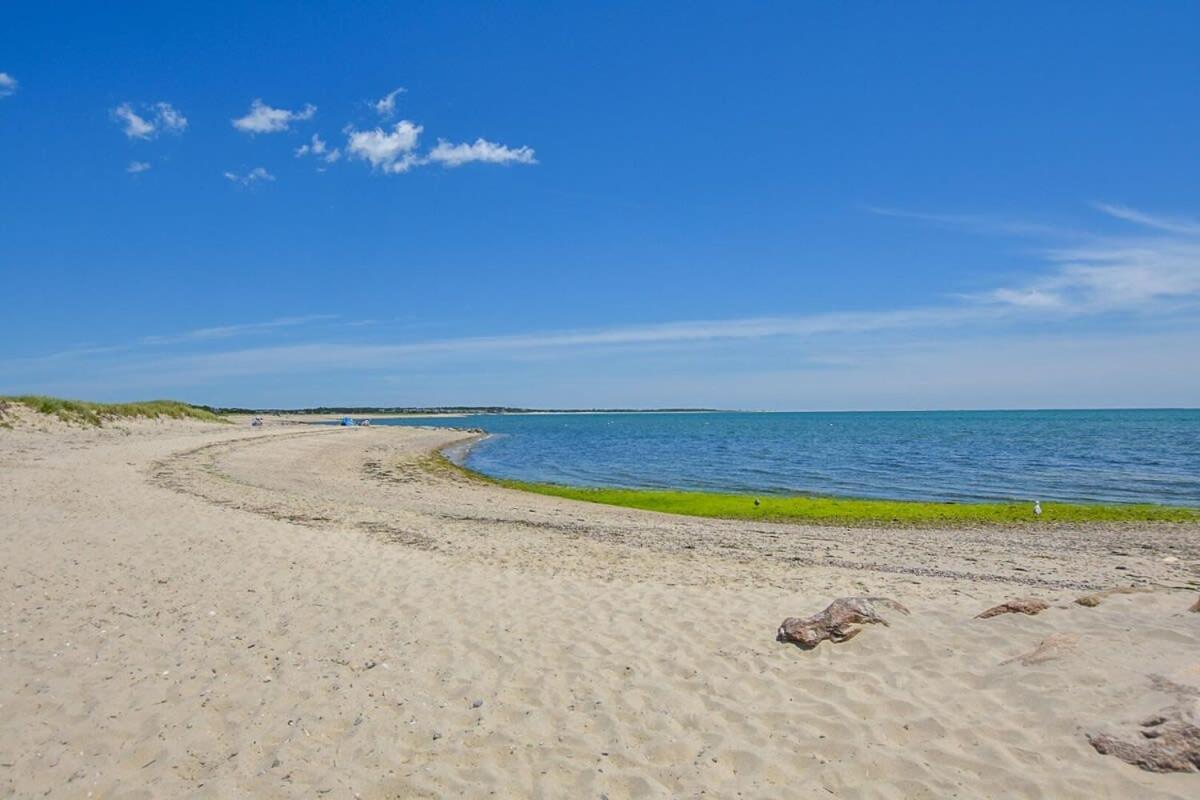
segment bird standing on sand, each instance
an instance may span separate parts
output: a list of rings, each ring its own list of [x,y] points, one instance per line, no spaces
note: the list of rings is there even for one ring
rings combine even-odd
[[[1035,516],[1040,517],[1042,513],[1042,509],[1039,501],[1035,500],[1033,509]]]

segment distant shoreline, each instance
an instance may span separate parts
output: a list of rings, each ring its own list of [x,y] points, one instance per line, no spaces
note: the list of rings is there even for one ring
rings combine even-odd
[[[363,418],[492,415],[611,414],[796,414],[829,415],[870,414],[960,414],[1117,412],[1141,412],[1198,411],[1200,407],[1178,406],[1107,407],[987,408],[873,409],[788,410],[730,409],[696,407],[634,408],[586,408],[544,409],[517,407],[479,406],[413,407],[319,407],[293,409],[266,408],[260,409],[192,404],[199,408],[224,416],[268,415],[273,416],[354,416]]]
[[[462,416],[488,414],[622,414],[677,413],[793,413],[789,412],[746,412],[735,410],[703,408],[664,408],[642,409],[612,408],[584,409],[541,409],[510,407],[411,407],[399,408],[377,407],[319,407],[299,409],[260,409],[230,408],[214,406],[199,406],[220,415],[322,416],[341,416],[345,415],[378,418],[389,417]]]

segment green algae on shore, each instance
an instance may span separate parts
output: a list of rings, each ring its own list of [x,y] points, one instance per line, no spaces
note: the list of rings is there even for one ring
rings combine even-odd
[[[1128,505],[1041,503],[1042,515],[1036,516],[1030,503],[950,503],[785,495],[748,495],[648,489],[591,488],[493,478],[460,465],[437,452],[423,462],[426,469],[441,472],[450,471],[494,485],[568,499],[675,514],[713,518],[870,527],[886,527],[1004,525],[1039,525],[1104,523],[1200,523],[1200,510],[1149,504]]]

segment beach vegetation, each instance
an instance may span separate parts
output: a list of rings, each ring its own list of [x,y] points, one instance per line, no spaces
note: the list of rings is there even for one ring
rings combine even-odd
[[[508,488],[569,499],[681,515],[729,519],[865,527],[911,527],[1009,525],[1039,526],[1065,524],[1166,522],[1171,523],[1200,523],[1200,509],[1144,504],[1117,505],[1041,502],[1042,515],[1035,515],[1032,502],[932,502],[793,495],[752,495],[652,489],[592,488],[495,478],[467,469],[440,455],[426,463],[437,471],[453,470],[473,479]]]
[[[0,396],[0,409],[9,404],[20,405],[39,413],[56,417],[66,423],[87,426],[100,426],[111,420],[141,418],[156,419],[160,418],[185,419],[223,423],[229,421],[209,409],[177,401],[163,400],[121,403],[99,403],[36,395],[19,395],[15,396]]]

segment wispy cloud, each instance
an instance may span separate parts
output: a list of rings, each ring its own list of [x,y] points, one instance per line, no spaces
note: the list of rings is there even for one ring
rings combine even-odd
[[[878,206],[865,206],[864,210],[875,215],[903,220],[923,222],[979,234],[1049,237],[1059,238],[1072,235],[1083,235],[1066,227],[994,215],[937,213],[907,210]]]
[[[1166,232],[1188,236],[1200,236],[1200,221],[1159,216],[1150,214],[1124,206],[1104,203],[1093,203],[1096,209],[1112,217],[1141,226]]]
[[[17,367],[35,366],[76,359],[94,360],[98,356],[144,352],[167,346],[229,340],[247,336],[268,334],[284,329],[298,328],[332,321],[341,318],[335,314],[312,314],[280,317],[264,321],[205,327],[172,334],[145,336],[133,342],[106,345],[90,344],[77,346],[49,354],[0,362],[0,366]]]
[[[265,321],[249,323],[241,323],[195,329],[183,333],[168,335],[147,336],[140,340],[140,344],[161,345],[221,339],[226,339],[247,334],[308,325],[312,323],[337,319],[339,315],[318,314],[310,315],[283,317]]]
[[[302,145],[295,149],[294,154],[296,158],[311,156],[327,164],[336,163],[342,156],[341,151],[336,148],[330,149],[325,141],[317,134],[313,134],[309,143]]]
[[[534,150],[526,146],[511,148],[479,138],[473,143],[453,144],[441,139],[428,155],[429,160],[451,168],[474,162],[493,163],[500,164],[509,163],[536,164]]]
[[[1119,236],[987,215],[935,214],[874,207],[867,210],[879,215],[952,227],[973,233],[1035,239],[1041,243],[1034,252],[1042,260],[1037,274],[1022,284],[998,287],[965,297],[969,301],[1012,307],[1028,311],[1052,311],[1061,317],[1088,314],[1147,311],[1162,307],[1164,303],[1200,303],[1200,222],[1184,218],[1159,216],[1119,204],[1093,203],[1094,208],[1109,217],[1125,222],[1140,230]]]
[[[259,166],[252,169],[248,172],[244,174],[240,174],[228,171],[223,173],[224,177],[231,182],[244,187],[250,186],[262,182],[272,182],[277,179],[263,167]]]
[[[87,363],[149,380],[165,374],[190,384],[228,377],[355,370],[364,375],[397,374],[409,369],[545,361],[566,365],[583,356],[610,358],[609,363],[682,353],[702,354],[706,364],[719,352],[753,360],[769,353],[776,362],[781,354],[808,367],[882,363],[915,347],[937,348],[927,343],[964,342],[956,364],[970,362],[968,342],[988,342],[975,350],[979,357],[999,357],[1008,342],[1024,335],[1061,335],[1075,342],[1061,352],[1097,353],[1100,334],[1118,343],[1132,336],[1153,333],[1159,341],[1177,341],[1173,354],[1200,341],[1200,238],[1175,219],[1165,231],[1157,217],[1148,217],[1133,223],[1141,230],[1125,236],[1097,234],[1038,249],[1027,281],[1002,283],[976,295],[950,294],[922,306],[793,315],[659,322],[402,341],[380,341],[381,330],[372,328],[366,341],[350,341],[329,329],[320,337],[298,327],[323,317],[287,317],[260,323],[206,328],[170,337],[147,337],[137,345],[143,348],[231,339],[240,335],[297,325],[297,336],[287,345],[196,347],[187,352],[143,351],[86,357]],[[967,386],[952,374],[938,378],[946,385]],[[1126,209],[1128,218],[1143,214]],[[1172,340],[1171,327],[1181,332]]]
[[[127,137],[133,139],[153,139],[161,133],[180,134],[188,127],[188,119],[169,103],[161,101],[147,106],[138,106],[136,110],[132,103],[125,102],[111,110],[112,117],[121,127]]]
[[[125,171],[130,174],[139,174],[149,170],[153,167],[149,162],[137,161],[130,162]]]
[[[1165,301],[1200,301],[1200,241],[1159,240],[1103,242],[1051,251],[1046,255],[1056,268],[1023,286],[993,290],[990,298],[997,302],[1057,309],[1077,314],[1125,311],[1152,310]]]
[[[19,84],[17,80],[9,74],[5,72],[0,72],[0,98],[4,98],[15,94],[18,88]]]
[[[264,103],[259,99],[254,99],[246,115],[231,120],[233,127],[240,131],[251,134],[286,132],[293,122],[311,119],[317,111],[317,106],[307,103],[302,110],[298,111],[272,107]]]
[[[406,92],[406,88],[398,87],[371,105],[378,114],[385,119],[389,119],[394,115],[396,107],[396,99],[398,95]]]
[[[1070,244],[1040,249],[1039,254],[1047,268],[1022,285],[999,287],[974,297],[978,300],[1033,310],[1050,310],[1069,315],[1151,311],[1172,303],[1194,303],[1200,301],[1200,225],[1186,220],[1156,216],[1124,206],[1105,204],[1094,204],[1101,212],[1144,229],[1140,232],[1119,236],[1074,234]]]
[[[522,358],[537,354],[612,349],[646,349],[782,339],[801,340],[896,330],[945,327],[970,317],[999,316],[999,310],[935,309],[807,315],[809,316],[674,322],[577,330],[532,332],[507,335],[452,338],[402,343],[376,344],[312,341],[304,343],[174,355],[125,358],[119,368],[130,372],[187,374],[196,378],[355,369],[382,370],[400,369],[415,362],[484,356]],[[205,329],[173,337],[146,337],[142,345],[163,345],[214,339],[273,327],[270,323]]]

